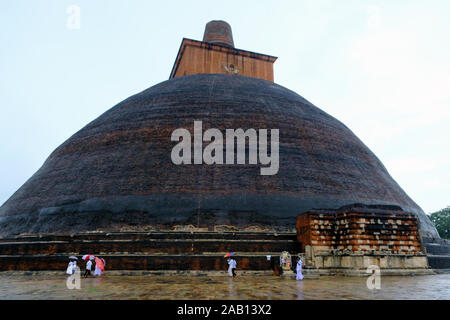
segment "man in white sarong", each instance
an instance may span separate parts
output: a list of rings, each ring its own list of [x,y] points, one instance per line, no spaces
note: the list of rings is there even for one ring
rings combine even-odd
[[[302,273],[302,262],[301,258],[298,258],[298,260],[296,268],[296,280],[302,280],[304,277]]]

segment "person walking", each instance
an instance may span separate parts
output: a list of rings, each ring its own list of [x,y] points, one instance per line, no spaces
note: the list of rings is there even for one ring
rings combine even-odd
[[[237,264],[237,263],[234,259],[230,258],[229,260],[228,258],[229,269],[228,267],[228,272],[230,276],[235,277],[236,275],[235,271]]]
[[[71,275],[74,274],[75,274],[76,270],[76,260],[72,259],[71,259],[66,270],[66,273]]]
[[[299,256],[297,263],[296,270],[297,271],[296,274],[296,280],[303,280],[304,277],[302,273],[302,260]]]
[[[86,264],[86,270],[84,274],[84,276],[85,278],[91,275],[92,265],[92,259],[89,259]]]
[[[102,274],[103,271],[104,273],[105,260],[102,258],[95,257],[95,263],[96,263],[95,267],[94,276],[101,276]]]
[[[66,272],[67,274],[72,275],[74,273],[75,269],[73,266],[73,261],[69,261],[68,268],[67,266]]]

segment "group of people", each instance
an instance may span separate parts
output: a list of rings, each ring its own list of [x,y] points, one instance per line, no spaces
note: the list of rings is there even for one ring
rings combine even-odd
[[[101,276],[104,271],[104,267],[106,263],[104,259],[102,258],[91,256],[86,256],[86,269],[83,277],[87,277],[91,275],[93,264],[95,261],[95,267],[94,276]],[[302,273],[302,259],[298,256],[296,267],[292,268],[296,275],[296,280],[302,280],[304,277]],[[232,277],[236,276],[237,261],[230,257],[227,261],[228,263],[228,274]],[[67,268],[66,273],[71,275],[75,273],[77,266],[76,257],[71,257],[70,261]],[[273,270],[276,275],[280,275],[284,272],[279,263],[274,262],[273,258],[270,258],[271,266]]]
[[[75,274],[77,265],[77,261],[74,259],[70,259],[70,261],[66,270],[66,273],[71,275],[74,274]]]
[[[296,280],[303,280],[304,277],[302,273],[302,268],[303,262],[301,258],[299,257],[297,258],[297,262],[296,264],[292,263],[293,264],[287,262],[285,258],[281,257],[280,258],[276,258],[268,256],[268,260],[270,260],[271,269],[272,269],[275,275],[280,276],[283,274],[283,265],[287,265],[296,275]]]
[[[296,274],[296,280],[303,280],[304,277],[302,273],[302,266],[303,262],[301,258],[299,256],[297,259],[297,263],[295,267],[296,268],[292,268],[293,270]],[[228,273],[231,277],[235,277],[236,275],[235,271],[236,269],[237,263],[234,259],[230,258],[227,260],[228,264]],[[275,274],[280,276],[283,272],[279,262],[278,264],[274,262],[273,258],[270,258],[271,264],[272,269],[273,269]]]
[[[83,276],[86,277],[91,276],[92,269],[95,262],[94,274],[92,275],[97,276],[101,276],[104,271],[104,268],[106,263],[104,259],[98,257],[90,256],[86,259],[86,268],[85,272]],[[76,271],[77,265],[77,261],[75,257],[71,257],[70,261],[67,268],[66,273],[71,275],[75,273]]]

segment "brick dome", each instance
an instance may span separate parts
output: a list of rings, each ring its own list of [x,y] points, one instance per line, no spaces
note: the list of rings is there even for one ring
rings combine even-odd
[[[297,215],[311,208],[336,208],[355,203],[396,205],[419,216],[423,235],[438,238],[436,230],[419,206],[413,202],[392,178],[378,158],[344,125],[297,94],[281,86],[265,80],[236,75],[218,74],[201,74],[175,78],[158,84],[119,103],[77,132],[54,151],[36,173],[0,207],[0,231],[2,235],[25,233],[72,232],[95,230],[150,230],[154,228],[173,230],[183,226],[213,229],[222,226],[243,230],[247,228],[257,228],[269,230],[293,230]],[[201,120],[204,127],[222,129],[279,128],[279,172],[274,175],[260,175],[260,165],[174,165],[170,157],[175,142],[171,141],[171,133],[179,127],[193,131],[193,120]]]

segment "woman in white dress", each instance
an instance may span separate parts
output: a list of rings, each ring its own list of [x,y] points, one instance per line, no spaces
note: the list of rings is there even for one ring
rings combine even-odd
[[[104,271],[105,260],[101,258],[95,257],[95,263],[96,263],[95,267],[94,276],[101,276],[103,271]]]
[[[228,267],[228,272],[231,277],[235,277],[236,274],[235,273],[236,266],[237,264],[235,260],[233,259],[228,259],[229,269]]]
[[[101,270],[96,262],[94,273],[94,276],[101,276]]]
[[[75,273],[76,269],[76,261],[70,261],[66,270],[66,273],[71,275]]]
[[[298,260],[296,268],[296,280],[302,280],[304,277],[302,273],[302,262],[301,258],[298,258]]]
[[[72,261],[69,261],[68,266],[66,270],[66,273],[70,275],[72,274]]]

